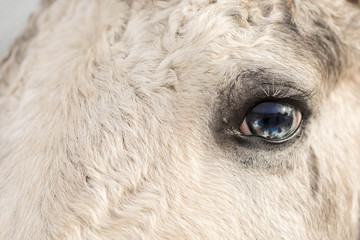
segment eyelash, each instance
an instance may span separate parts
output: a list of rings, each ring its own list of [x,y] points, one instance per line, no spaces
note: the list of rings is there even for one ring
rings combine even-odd
[[[260,90],[261,88],[262,94],[261,98],[280,99],[291,99],[304,102],[306,104],[314,93],[313,92],[307,93],[304,92],[291,86],[270,84],[260,84],[259,86]]]

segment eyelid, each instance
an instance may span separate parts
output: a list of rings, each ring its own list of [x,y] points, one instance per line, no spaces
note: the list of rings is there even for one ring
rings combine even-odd
[[[255,106],[263,102],[275,102],[287,104],[290,104],[299,109],[302,113],[304,118],[306,118],[312,112],[311,109],[314,92],[306,92],[291,85],[277,85],[266,83],[261,83],[251,88],[246,96],[245,95],[244,101],[248,103],[243,110],[241,119],[243,120],[247,113]]]
[[[233,83],[230,87],[230,94],[234,95],[232,92],[243,95],[243,101],[250,102],[254,105],[258,102],[265,98],[272,99],[287,99],[296,101],[297,105],[305,110],[310,110],[316,95],[315,86],[309,85],[303,86],[301,83],[305,81],[298,76],[294,76],[287,71],[271,67],[268,67],[252,65],[253,66],[242,66],[240,72]],[[239,96],[233,99],[236,101],[239,100]]]
[[[310,92],[307,92],[301,89],[294,87],[296,86],[281,84],[281,85],[265,83],[261,83],[257,86],[262,90],[264,98],[268,97],[269,98],[289,98],[297,100],[306,102],[311,100],[312,96],[314,95],[314,91]]]

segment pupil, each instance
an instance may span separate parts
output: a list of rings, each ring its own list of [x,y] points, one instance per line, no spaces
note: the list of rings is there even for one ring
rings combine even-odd
[[[294,132],[297,128],[295,119],[296,117],[295,109],[291,106],[278,103],[266,102],[260,104],[256,106],[250,111],[246,117],[246,121],[252,134],[262,137],[270,139],[281,139],[286,137]]]

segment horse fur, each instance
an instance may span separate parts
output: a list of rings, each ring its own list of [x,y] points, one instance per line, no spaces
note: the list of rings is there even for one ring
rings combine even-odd
[[[123,0],[60,0],[43,2],[41,9],[30,18],[27,28],[14,44],[8,57],[1,61],[0,69],[0,239],[302,239],[359,239],[360,189],[360,9],[356,4],[340,0],[172,0],[167,1]],[[273,145],[256,139],[244,143],[235,141],[221,131],[225,124],[232,124],[236,111],[243,111],[242,104],[255,98],[250,92],[263,85],[268,96],[284,98],[295,92],[304,92],[301,99],[308,108],[299,136],[287,142]]]

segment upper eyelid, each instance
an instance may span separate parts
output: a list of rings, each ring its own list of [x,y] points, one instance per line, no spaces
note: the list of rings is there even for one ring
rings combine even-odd
[[[229,94],[233,91],[247,95],[246,93],[257,92],[258,96],[259,94],[258,88],[262,88],[262,97],[292,98],[300,101],[304,101],[304,103],[309,103],[313,100],[316,93],[315,87],[308,84],[298,84],[305,80],[300,78],[297,76],[293,76],[286,72],[288,71],[280,71],[274,68],[258,67],[253,66],[252,68],[243,67],[237,76],[234,82],[231,84]]]
[[[301,100],[307,102],[311,100],[316,93],[315,90],[311,91],[305,91],[296,87],[296,86],[288,84],[277,84],[261,83],[257,86],[263,91],[264,95],[264,97],[275,98],[288,98],[296,100]]]
[[[235,82],[240,81],[248,82],[252,84],[254,83],[261,84],[267,84],[276,86],[277,85],[293,88],[303,92],[312,92],[312,89],[316,86],[311,86],[311,84],[299,84],[305,80],[298,76],[294,76],[294,75],[290,73],[292,71],[280,70],[275,68],[254,66],[250,67],[246,65],[245,67],[241,67],[241,69],[236,77]],[[305,85],[308,88],[304,88]]]

